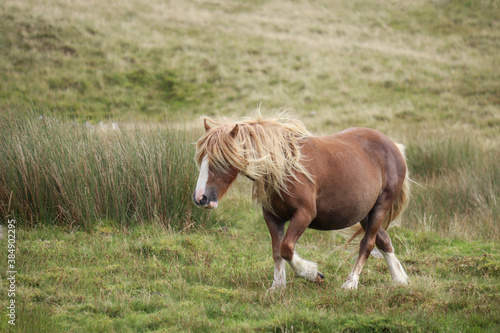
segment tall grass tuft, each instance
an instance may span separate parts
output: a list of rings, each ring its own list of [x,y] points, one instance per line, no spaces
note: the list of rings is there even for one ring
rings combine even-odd
[[[92,227],[96,221],[112,221],[122,225],[156,221],[174,229],[179,229],[194,223],[204,224],[211,223],[213,218],[194,207],[191,200],[191,193],[198,174],[193,159],[193,151],[187,134],[183,131],[167,128],[147,128],[113,131],[90,129],[80,125],[30,113],[19,116],[17,109],[9,109],[0,121],[0,216],[13,216],[31,225],[50,222],[87,227]]]
[[[412,197],[409,209],[409,223],[412,229],[418,229],[435,230],[446,236],[457,236],[468,239],[500,239],[500,227],[498,223],[500,216],[500,204],[497,200],[500,196],[500,153],[497,147],[488,146],[483,141],[471,135],[450,132],[443,136],[418,135],[418,140],[413,140],[408,147],[408,159],[411,175],[415,180],[424,186],[413,186]]]

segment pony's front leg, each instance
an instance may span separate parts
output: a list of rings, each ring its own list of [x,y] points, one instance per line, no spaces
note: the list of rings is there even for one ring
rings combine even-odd
[[[316,263],[302,259],[296,252],[293,255],[292,260],[288,261],[290,265],[293,269],[297,275],[311,282],[321,283],[324,278],[323,274],[317,270],[317,263]]]
[[[285,260],[281,258],[279,259],[274,259],[274,277],[272,285],[268,290],[273,293],[276,289],[284,289],[286,286],[286,279]]]
[[[280,248],[281,255],[290,265],[297,275],[309,281],[319,283],[323,281],[324,275],[317,270],[317,264],[313,262],[302,259],[294,250],[297,242],[300,237],[307,228],[312,219],[306,210],[301,211],[297,211],[290,221],[290,224]]]
[[[272,243],[272,248],[274,264],[274,277],[272,285],[269,289],[270,293],[278,289],[282,289],[286,287],[286,279],[285,260],[281,257],[280,250],[280,246],[283,239],[284,233],[284,228],[285,224],[277,220],[273,215],[268,212],[264,210],[263,213],[264,218],[268,226],[271,235]]]

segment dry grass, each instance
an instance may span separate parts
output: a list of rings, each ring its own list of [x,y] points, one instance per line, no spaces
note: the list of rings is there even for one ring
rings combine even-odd
[[[291,108],[315,131],[327,132],[350,125],[383,126],[387,127],[409,123],[431,123],[435,126],[467,123],[476,128],[490,127],[497,132],[500,121],[498,101],[499,81],[498,45],[500,27],[497,1],[416,2],[406,3],[331,1],[297,2],[270,1],[246,2],[233,0],[221,1],[155,1],[140,5],[134,0],[113,4],[96,1],[54,2],[7,1],[0,8],[6,18],[4,43],[9,51],[0,58],[6,82],[14,83],[14,87],[4,87],[6,102],[30,99],[74,113],[82,117],[161,118],[166,110],[175,119],[177,110],[189,117],[194,114],[225,115],[245,115],[262,101],[266,109]]]
[[[497,162],[500,158],[498,142],[492,142],[472,133],[466,135],[461,131],[452,129],[431,131],[423,129],[413,134],[414,138],[408,142],[408,158],[412,176],[420,185],[413,185],[413,195],[404,226],[409,229],[418,230],[434,230],[447,237],[456,237],[471,240],[476,239],[500,239],[500,227],[496,222],[500,215],[500,208],[498,200],[500,196],[500,168]]]

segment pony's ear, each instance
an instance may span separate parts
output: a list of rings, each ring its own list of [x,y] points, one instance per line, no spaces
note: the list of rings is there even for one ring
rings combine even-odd
[[[235,138],[239,131],[239,126],[237,123],[234,128],[231,130],[230,135],[233,138]]]
[[[207,119],[204,119],[204,127],[206,132],[210,130],[211,128],[207,121]]]

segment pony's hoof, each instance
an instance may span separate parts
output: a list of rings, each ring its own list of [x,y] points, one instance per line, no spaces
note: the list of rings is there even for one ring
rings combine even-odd
[[[267,289],[267,293],[273,293],[277,291],[284,291],[286,289],[286,285],[281,284],[277,284],[273,283],[273,285],[269,288]]]
[[[357,274],[353,273],[351,273],[347,278],[345,282],[342,286],[341,288],[344,289],[353,290],[358,288],[359,277]]]
[[[358,288],[358,283],[353,283],[349,281],[350,282],[346,282],[340,287],[343,289],[350,290],[354,290]]]
[[[393,283],[395,286],[404,287],[408,286],[408,278],[406,275],[406,278],[400,279],[395,279],[394,278]]]
[[[317,274],[316,283],[320,284],[322,283],[324,278],[325,278],[324,274],[322,274],[322,273],[318,271]]]
[[[276,294],[276,292],[279,296],[279,294],[284,292],[286,288],[284,287],[276,287],[272,286],[266,290],[266,294],[272,295],[270,294]]]

